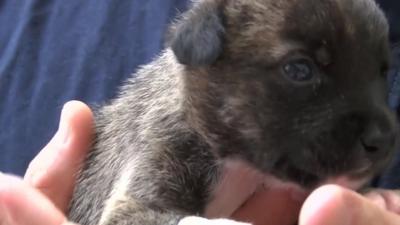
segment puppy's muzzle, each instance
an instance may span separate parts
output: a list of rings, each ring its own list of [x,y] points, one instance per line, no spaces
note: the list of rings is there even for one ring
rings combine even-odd
[[[392,129],[386,129],[384,130],[380,128],[374,124],[370,125],[369,125],[367,129],[364,133],[361,138],[361,142],[364,149],[367,155],[368,155],[372,158],[374,158],[378,155],[386,155],[390,150],[394,148],[396,140],[396,134],[394,130]]]

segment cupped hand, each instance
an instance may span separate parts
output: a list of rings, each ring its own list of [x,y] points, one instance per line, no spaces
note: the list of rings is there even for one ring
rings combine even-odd
[[[49,143],[40,152],[30,164],[23,180],[9,175],[0,175],[0,225],[52,225],[69,224],[66,219],[65,215],[73,190],[77,173],[90,147],[92,138],[93,124],[93,116],[91,110],[83,103],[76,101],[71,101],[64,106],[62,112],[58,131]]]
[[[307,195],[302,195],[298,193],[291,189],[267,189],[267,190],[260,192],[255,193],[246,203],[233,214],[232,218],[239,221],[251,222],[252,225],[295,225],[298,218],[301,207]]]
[[[299,221],[299,225],[400,225],[400,191],[388,190],[374,190],[368,193],[364,196],[351,190],[334,185],[327,185],[317,189],[309,195],[303,205],[301,198],[292,198],[290,190],[267,190],[255,195],[239,210],[234,213],[233,218],[242,221],[252,222],[253,225],[295,225],[300,211]]]
[[[66,219],[65,215],[72,193],[77,173],[88,150],[92,139],[93,123],[92,113],[86,105],[80,102],[73,101],[66,104],[63,109],[59,128],[56,134],[46,147],[36,157],[31,163],[23,180],[7,175],[0,175],[0,225],[65,225],[70,224]],[[364,197],[352,191],[337,186],[329,185],[320,188],[313,192],[302,205],[304,198],[300,196],[294,197],[291,190],[269,190],[257,193],[233,214],[233,218],[242,221],[250,221],[255,225],[292,225],[296,223],[300,211],[299,225],[348,225],[391,225],[400,224],[400,199],[395,191],[382,191],[370,193]]]

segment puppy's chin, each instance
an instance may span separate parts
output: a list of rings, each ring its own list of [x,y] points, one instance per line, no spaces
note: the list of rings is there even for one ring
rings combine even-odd
[[[306,190],[310,191],[319,187],[323,185],[332,184],[340,185],[340,186],[354,190],[358,190],[367,184],[372,179],[375,174],[374,172],[370,170],[344,171],[339,173],[335,173],[327,174],[317,168],[313,169],[308,168],[303,165],[298,165],[291,163],[281,163],[277,165],[265,173],[273,176],[277,179],[285,182],[293,183]]]
[[[304,190],[311,191],[321,186],[331,184],[342,186],[342,187],[358,191],[364,187],[371,180],[373,176],[368,174],[358,175],[356,176],[350,173],[346,174],[346,173],[339,175],[323,177],[316,174],[311,173],[292,167],[289,173],[287,170],[288,174],[276,174],[272,173],[276,178],[278,180],[285,182],[292,183],[297,185]]]
[[[359,190],[361,189],[370,181],[371,177],[372,176],[361,178],[355,178],[350,176],[344,175],[342,176],[332,177],[328,178],[320,184],[317,186],[320,186],[330,184],[334,184],[350,189],[355,190]]]

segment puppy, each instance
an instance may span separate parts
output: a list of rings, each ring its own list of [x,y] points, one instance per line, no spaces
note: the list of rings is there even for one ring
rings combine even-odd
[[[395,149],[397,133],[396,118],[386,104],[385,72],[388,65],[388,26],[383,14],[372,0],[203,0],[198,2],[172,26],[168,46],[158,58],[148,65],[143,66],[122,88],[119,97],[98,112],[96,118],[97,139],[79,178],[70,210],[70,219],[83,225],[172,225],[183,224],[183,218],[190,216],[213,218],[228,217],[259,188],[279,185],[283,188],[294,187],[308,192],[322,184],[335,183],[357,190],[387,165]]]

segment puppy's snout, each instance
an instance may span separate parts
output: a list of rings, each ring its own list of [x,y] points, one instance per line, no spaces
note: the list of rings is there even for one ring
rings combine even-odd
[[[383,127],[376,123],[370,123],[364,132],[361,137],[361,142],[363,146],[364,150],[369,157],[375,158],[381,156],[385,156],[392,152],[394,147],[395,147],[396,135],[394,128],[391,126]]]

